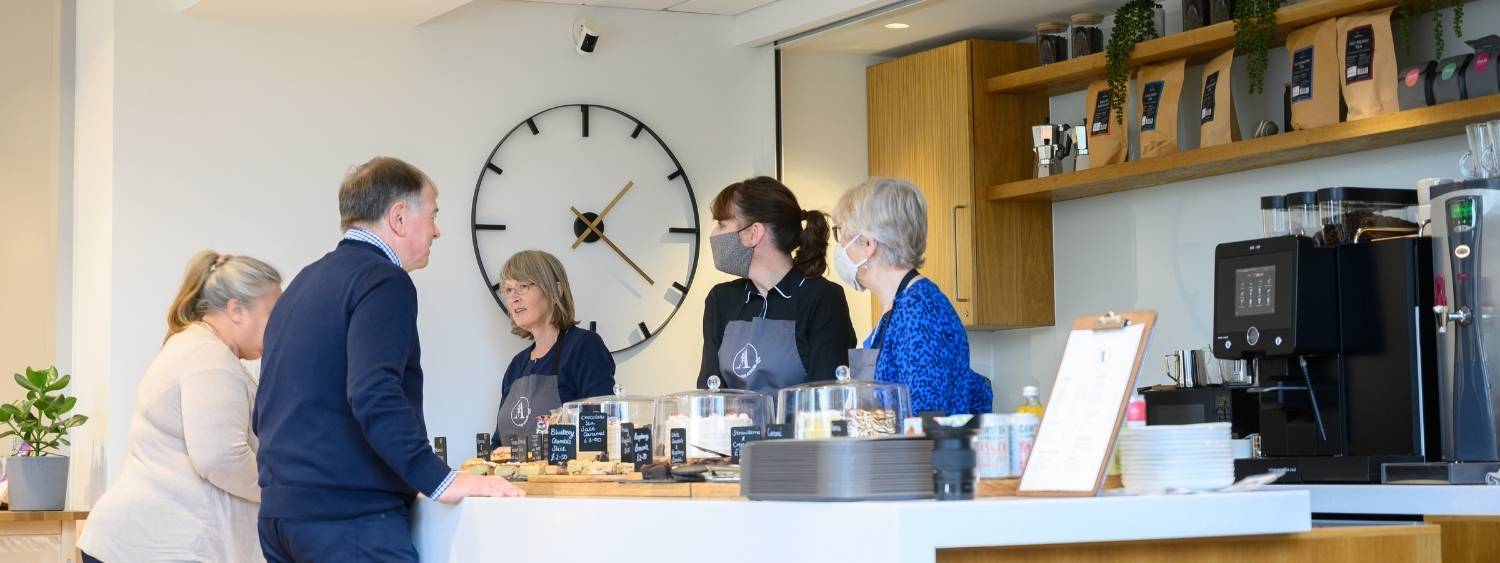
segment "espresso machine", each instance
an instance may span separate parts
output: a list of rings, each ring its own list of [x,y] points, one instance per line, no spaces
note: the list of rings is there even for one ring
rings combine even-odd
[[[1500,321],[1495,314],[1497,285],[1500,281],[1500,177],[1428,186],[1422,202],[1430,207],[1435,277],[1435,303],[1431,309],[1438,332],[1438,344],[1442,458],[1429,463],[1397,464],[1386,466],[1386,483],[1484,484],[1486,474],[1500,471],[1500,430],[1496,414],[1500,407],[1494,388],[1500,381],[1500,372],[1492,370],[1487,358],[1500,354]]]
[[[1432,249],[1432,239],[1422,236],[1416,223],[1416,191],[1363,188],[1329,188],[1317,191],[1320,225],[1307,236],[1280,236],[1221,244],[1216,249],[1214,305],[1214,356],[1225,359],[1257,359],[1256,383],[1249,391],[1257,396],[1261,457],[1235,460],[1236,478],[1273,471],[1286,471],[1280,483],[1379,483],[1383,464],[1435,461],[1440,456]]]

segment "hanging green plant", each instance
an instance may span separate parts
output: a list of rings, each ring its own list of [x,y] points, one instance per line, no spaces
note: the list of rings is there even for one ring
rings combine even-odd
[[[1443,16],[1440,12],[1446,8],[1451,12],[1453,33],[1457,37],[1462,37],[1463,33],[1464,0],[1427,0],[1424,6],[1423,0],[1398,0],[1397,5],[1392,17],[1392,24],[1397,44],[1406,55],[1410,55],[1412,42],[1410,36],[1411,21],[1425,11],[1433,11],[1433,39],[1435,58],[1442,59],[1446,48],[1446,36],[1444,32]]]
[[[1264,78],[1268,63],[1267,52],[1275,38],[1275,13],[1284,0],[1239,0],[1235,5],[1235,47],[1236,53],[1247,57],[1249,85],[1249,93],[1256,94],[1263,92]]]
[[[1123,123],[1130,72],[1129,57],[1137,43],[1157,37],[1155,25],[1155,11],[1161,8],[1159,0],[1129,0],[1115,12],[1112,31],[1106,47],[1106,72],[1111,101],[1111,107],[1118,125]]]

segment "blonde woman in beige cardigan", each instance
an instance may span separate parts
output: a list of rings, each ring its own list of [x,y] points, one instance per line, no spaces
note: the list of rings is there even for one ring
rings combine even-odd
[[[128,449],[120,475],[94,507],[78,544],[86,561],[121,562],[179,561],[254,562],[263,561],[257,533],[257,515],[260,498],[256,459],[257,440],[251,430],[251,412],[258,383],[241,362],[261,357],[264,328],[281,289],[281,277],[273,267],[253,258],[202,251],[191,259],[182,286],[168,314],[168,337],[139,384],[134,402]]]

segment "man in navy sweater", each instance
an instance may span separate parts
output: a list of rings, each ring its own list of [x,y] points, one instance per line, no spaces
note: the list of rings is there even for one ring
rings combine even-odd
[[[433,239],[438,239],[436,189],[422,171],[396,158],[378,157],[352,171],[338,191],[344,238],[334,250],[301,271],[287,288],[268,321],[253,427],[260,440],[258,455],[262,500],[258,530],[267,561],[417,561],[409,529],[408,506],[418,492],[441,502],[455,503],[467,496],[520,496],[524,493],[504,479],[456,473],[429,448],[422,407],[422,382],[415,288],[407,272],[425,267]]]

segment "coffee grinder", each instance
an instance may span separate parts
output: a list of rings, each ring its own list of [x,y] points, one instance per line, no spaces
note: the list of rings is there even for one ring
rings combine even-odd
[[[1500,380],[1500,372],[1493,370],[1487,359],[1500,353],[1500,321],[1495,314],[1496,284],[1500,282],[1500,177],[1430,186],[1423,203],[1430,205],[1436,279],[1433,318],[1437,326],[1440,384],[1442,461],[1416,464],[1395,464],[1386,466],[1385,482],[1432,484],[1485,484],[1485,475],[1500,470],[1500,427],[1496,416],[1500,403],[1493,389]]]
[[[1378,483],[1383,463],[1431,461],[1439,456],[1436,354],[1431,239],[1418,235],[1415,191],[1362,188],[1328,188],[1316,192],[1321,227],[1309,236],[1282,236],[1221,244],[1216,249],[1214,305],[1214,355],[1226,359],[1258,359],[1257,381],[1250,391],[1257,395],[1262,457],[1234,461],[1236,478],[1273,471],[1286,471],[1279,483]]]

